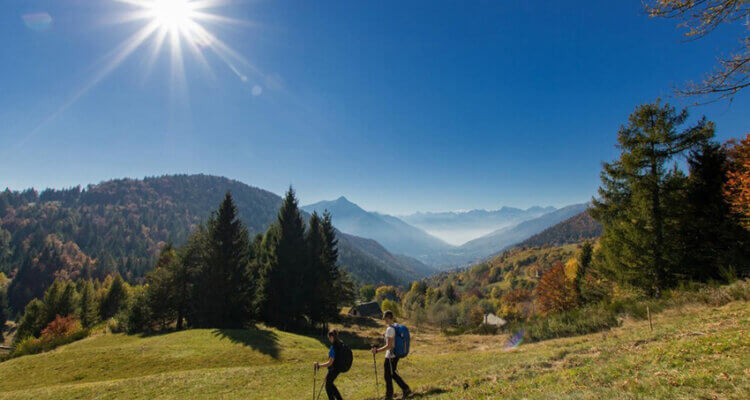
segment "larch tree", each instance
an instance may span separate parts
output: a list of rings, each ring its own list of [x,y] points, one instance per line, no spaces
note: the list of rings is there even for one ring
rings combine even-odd
[[[94,286],[90,280],[87,280],[82,283],[79,298],[80,321],[83,326],[87,328],[91,327],[96,324],[99,320],[98,300]]]
[[[644,288],[653,295],[658,295],[661,289],[674,283],[681,259],[682,247],[682,238],[680,234],[680,210],[683,201],[686,177],[676,166],[670,167],[677,157],[706,144],[714,134],[714,125],[704,118],[682,130],[678,130],[688,117],[687,111],[676,112],[675,107],[658,102],[638,106],[618,133],[618,147],[621,152],[618,159],[610,163],[604,163],[601,175],[602,183],[599,189],[599,198],[593,199],[592,216],[603,224],[603,234],[600,241],[604,262],[603,267],[619,281]]]

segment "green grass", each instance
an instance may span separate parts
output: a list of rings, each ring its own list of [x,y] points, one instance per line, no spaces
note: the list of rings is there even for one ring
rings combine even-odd
[[[618,328],[600,333],[523,345],[511,351],[503,350],[506,336],[466,336],[446,337],[431,331],[415,333],[413,354],[400,365],[402,375],[427,399],[537,399],[628,399],[651,398],[700,399],[747,399],[750,391],[750,302],[734,301],[724,305],[693,304],[667,310],[655,316],[653,333],[649,331],[648,321],[626,321]],[[305,399],[311,396],[313,379],[312,361],[323,360],[327,351],[318,339],[267,329],[250,331],[193,330],[148,337],[114,334],[93,336],[46,353],[12,359],[0,364],[0,399],[88,399],[93,398],[154,399],[185,398],[260,399]],[[347,399],[362,399],[375,397],[372,357],[366,350],[355,350],[355,362],[351,371],[338,379],[339,388]],[[362,327],[361,336],[376,337],[380,328]],[[384,383],[379,375],[381,397]],[[382,369],[382,358],[378,356],[378,366]]]

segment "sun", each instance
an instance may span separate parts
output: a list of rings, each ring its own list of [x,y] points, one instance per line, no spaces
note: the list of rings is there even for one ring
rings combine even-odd
[[[161,28],[172,31],[179,30],[184,30],[193,24],[196,14],[196,4],[188,0],[154,0],[144,5],[153,21]]]

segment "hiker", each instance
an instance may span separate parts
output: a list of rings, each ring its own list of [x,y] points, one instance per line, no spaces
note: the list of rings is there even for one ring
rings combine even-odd
[[[327,336],[331,344],[327,361],[322,364],[315,362],[314,366],[316,370],[322,367],[327,367],[328,371],[325,382],[325,388],[329,400],[344,400],[334,383],[334,381],[341,372],[339,366],[342,364],[336,362],[337,357],[343,357],[345,350],[343,347],[343,343],[338,339],[338,334],[337,330],[333,329],[328,332]]]
[[[378,348],[374,346],[372,348],[373,355],[385,350],[384,378],[386,386],[386,399],[393,399],[393,382],[394,379],[403,392],[403,399],[411,394],[411,390],[404,380],[397,374],[397,368],[400,357],[397,356],[395,351],[396,335],[396,330],[395,319],[392,311],[388,310],[383,313],[383,318],[387,324],[385,336],[386,344],[382,347]]]

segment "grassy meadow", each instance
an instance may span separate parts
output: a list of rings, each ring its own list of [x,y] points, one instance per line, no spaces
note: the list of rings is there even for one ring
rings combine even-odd
[[[704,304],[690,304],[667,310],[654,316],[652,332],[646,320],[625,320],[621,326],[606,332],[521,345],[513,350],[504,350],[508,336],[446,336],[432,330],[415,330],[412,354],[400,366],[401,373],[417,392],[417,397],[432,399],[547,398],[552,399],[605,398],[746,399],[750,393],[750,307],[747,301],[739,300],[717,307]],[[99,398],[146,399],[195,398],[245,399],[302,399],[311,397],[313,381],[312,361],[325,358],[326,348],[320,339],[260,327],[249,331],[229,330],[191,330],[144,337],[102,333],[46,353],[16,358],[0,363],[0,399],[84,399]],[[375,399],[375,387],[372,357],[365,347],[380,337],[382,327],[372,320],[340,326],[348,343],[355,347],[355,362],[351,371],[339,377],[338,386],[347,399]],[[378,356],[380,396],[384,390],[381,376],[382,358]],[[324,371],[319,371],[318,386],[322,381]]]

